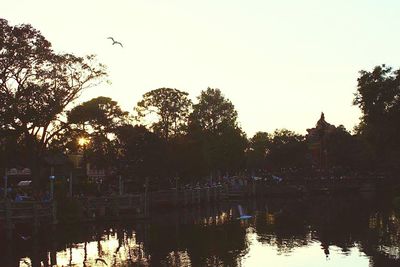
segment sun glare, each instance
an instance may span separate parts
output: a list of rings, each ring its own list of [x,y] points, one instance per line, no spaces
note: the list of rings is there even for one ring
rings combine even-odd
[[[89,144],[90,140],[89,138],[81,137],[78,139],[78,142],[79,146],[87,146],[85,145]]]

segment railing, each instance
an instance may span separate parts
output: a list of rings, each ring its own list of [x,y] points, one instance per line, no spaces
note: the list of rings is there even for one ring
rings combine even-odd
[[[0,204],[0,220],[5,220],[8,216],[13,220],[22,220],[31,219],[36,216],[41,218],[44,217],[51,217],[52,215],[53,203],[51,202],[28,201],[20,202],[6,201],[2,201]]]
[[[225,193],[222,191],[224,190],[222,186],[214,186],[210,187],[201,187],[186,189],[174,189],[159,191],[149,192],[150,203],[154,207],[161,206],[184,206],[197,205],[209,203],[214,202],[225,197]]]
[[[83,197],[77,198],[83,208],[83,210],[88,218],[104,217],[111,216],[119,216],[121,212],[130,215],[134,216],[143,215],[145,206],[145,201],[143,196],[139,194],[131,194],[129,195],[106,196],[104,197]]]
[[[0,225],[5,229],[11,231],[15,226],[15,224],[21,223],[25,223],[33,226],[34,233],[38,229],[39,225],[43,222],[53,224],[57,224],[56,215],[56,207],[55,202],[28,201],[17,202],[8,200],[0,202]]]

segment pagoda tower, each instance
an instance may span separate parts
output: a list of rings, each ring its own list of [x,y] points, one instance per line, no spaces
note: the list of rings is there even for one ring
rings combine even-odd
[[[311,155],[311,159],[314,167],[318,168],[322,170],[328,168],[328,157],[327,140],[329,136],[336,128],[335,126],[325,121],[325,117],[323,111],[320,118],[317,122],[314,128],[307,129],[308,134],[306,136],[308,147]]]

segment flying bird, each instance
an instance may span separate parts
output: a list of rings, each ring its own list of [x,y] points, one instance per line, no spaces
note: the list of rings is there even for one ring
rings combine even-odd
[[[96,265],[98,262],[99,261],[104,264],[108,266],[107,262],[103,259],[99,258],[96,258],[95,261]]]
[[[123,47],[122,43],[118,41],[115,41],[113,37],[109,37],[106,39],[111,39],[113,41],[112,45],[118,44],[119,45],[122,47]]]

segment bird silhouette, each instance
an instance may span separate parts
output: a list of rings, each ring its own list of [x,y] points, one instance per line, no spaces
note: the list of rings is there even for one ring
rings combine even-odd
[[[106,39],[111,39],[113,41],[112,45],[118,44],[119,45],[122,47],[123,47],[122,43],[118,41],[115,41],[113,37],[109,37]]]
[[[99,258],[96,258],[95,261],[96,265],[99,261],[100,262],[108,266],[107,262],[103,259]]]

